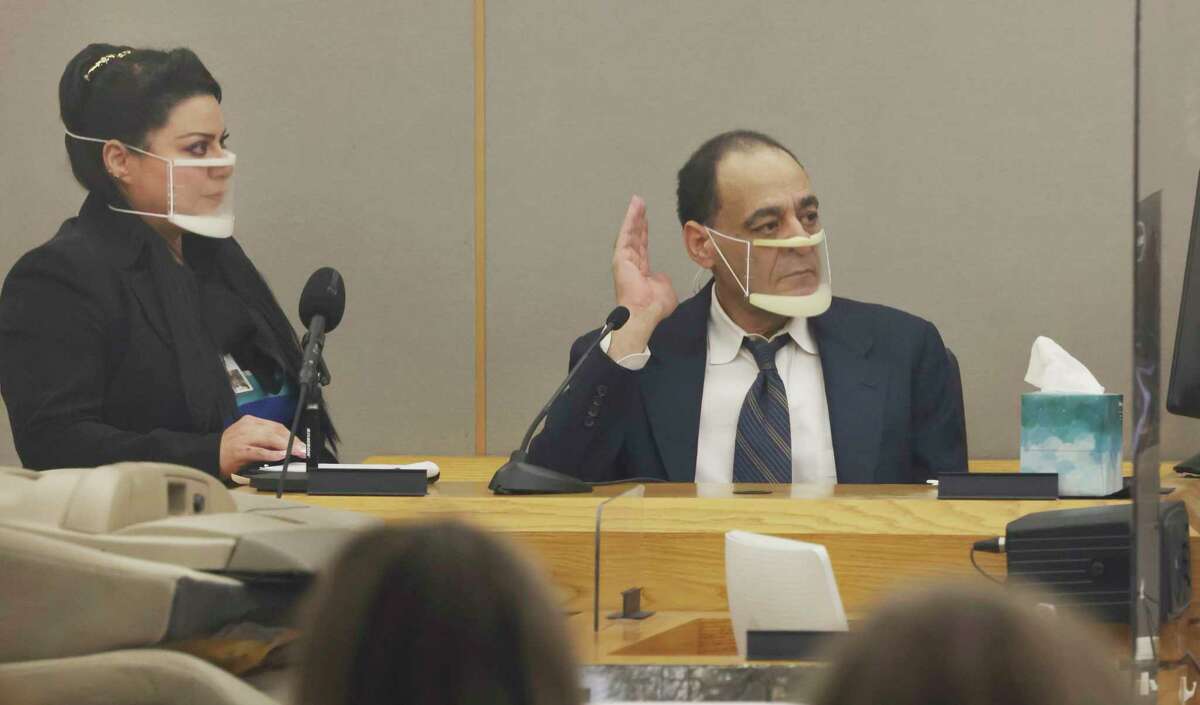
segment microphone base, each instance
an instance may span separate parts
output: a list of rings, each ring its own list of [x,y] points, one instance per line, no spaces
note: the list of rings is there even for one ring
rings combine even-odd
[[[574,477],[526,462],[522,459],[524,454],[517,451],[493,476],[488,487],[493,493],[505,495],[516,494],[555,494],[588,493],[594,492],[592,486]]]

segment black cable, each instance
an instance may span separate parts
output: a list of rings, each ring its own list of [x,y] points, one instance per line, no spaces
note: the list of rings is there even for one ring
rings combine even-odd
[[[645,477],[630,478],[606,481],[587,482],[586,484],[593,486],[601,486],[622,484],[631,483],[663,483],[667,481],[661,478]]]
[[[301,384],[300,392],[292,424],[290,430],[280,474],[278,478],[275,497],[280,498],[282,493],[288,469],[291,463],[291,452],[295,441],[309,388],[308,384]]]
[[[991,581],[997,584],[1003,585],[1004,583],[985,571],[976,561],[975,554],[977,549],[976,546],[972,546],[970,553],[970,561],[979,574]]]
[[[1170,667],[1183,666],[1188,667],[1195,673],[1200,674],[1200,662],[1190,650],[1185,649],[1182,658],[1174,662],[1168,662],[1165,666]]]

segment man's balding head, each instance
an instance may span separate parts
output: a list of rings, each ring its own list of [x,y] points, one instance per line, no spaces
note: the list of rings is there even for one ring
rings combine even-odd
[[[776,149],[785,153],[799,164],[800,162],[791,151],[776,140],[765,134],[749,130],[735,130],[722,133],[708,140],[697,149],[678,172],[677,191],[677,213],[681,226],[691,221],[711,226],[711,219],[720,208],[717,168],[722,159],[731,152],[741,152],[764,148]]]

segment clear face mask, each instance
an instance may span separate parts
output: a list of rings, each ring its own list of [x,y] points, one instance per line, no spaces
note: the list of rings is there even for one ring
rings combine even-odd
[[[166,213],[156,213],[119,208],[110,204],[109,208],[114,211],[142,216],[163,218],[189,232],[213,238],[227,238],[233,235],[233,186],[232,169],[236,162],[236,154],[225,149],[223,157],[207,158],[181,158],[169,159],[127,144],[125,148],[167,163],[166,190],[168,200]],[[82,136],[66,131],[67,135],[75,139],[103,144],[109,140]],[[224,174],[214,175],[212,169],[227,170]]]
[[[830,307],[832,299],[831,278],[827,239],[823,230],[811,235],[804,235],[781,239],[758,239],[750,240],[729,236],[706,226],[709,237],[721,259],[742,290],[748,302],[757,308],[786,317],[810,317],[822,314]],[[813,276],[817,277],[816,285],[811,292],[804,294],[779,294],[768,291],[754,291],[761,284],[751,281],[751,260],[754,249],[775,250],[802,248],[812,248],[816,261],[813,271],[798,276]],[[744,275],[740,277],[715,241],[714,236],[745,245]]]

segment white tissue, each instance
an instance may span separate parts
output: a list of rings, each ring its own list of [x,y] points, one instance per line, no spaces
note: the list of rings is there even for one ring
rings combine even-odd
[[[1103,394],[1105,389],[1085,366],[1054,341],[1044,336],[1039,336],[1034,341],[1026,374],[1025,381],[1039,388],[1043,392],[1064,393]]]

